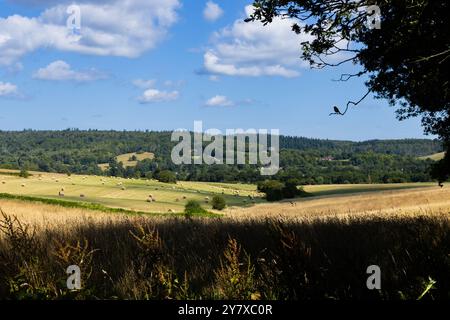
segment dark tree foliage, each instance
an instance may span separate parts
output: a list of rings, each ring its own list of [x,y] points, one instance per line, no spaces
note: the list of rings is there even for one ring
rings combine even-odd
[[[165,170],[160,172],[156,175],[156,177],[159,182],[168,183],[176,183],[177,181],[176,174],[168,170]]]
[[[177,180],[216,182],[247,182],[252,183],[268,179],[261,175],[257,165],[174,165],[171,159],[171,151],[177,142],[170,142],[170,132],[131,132],[67,130],[63,131],[27,131],[17,132],[0,132],[0,168],[79,174],[91,174],[133,178],[158,179],[163,171],[170,170],[172,178],[175,173]],[[441,152],[443,147],[439,141],[406,139],[402,140],[376,140],[360,142],[325,140],[280,136],[280,172],[272,178],[286,183],[290,179],[297,179],[301,185],[316,184],[405,182],[420,182],[431,181],[429,169],[433,161],[419,159],[419,157]],[[118,155],[143,151],[155,153],[155,158],[138,161],[136,167],[126,167],[115,159]],[[103,171],[98,164],[109,164],[108,169]]]
[[[224,197],[219,195],[217,195],[212,198],[212,208],[216,210],[221,210],[225,209],[226,205],[226,201]]]
[[[344,115],[350,107],[357,105],[370,94],[386,99],[393,105],[398,106],[397,113],[400,120],[412,117],[420,116],[426,133],[438,135],[445,142],[447,152],[450,144],[450,87],[449,83],[450,71],[450,25],[448,21],[450,14],[450,1],[446,0],[304,0],[290,1],[286,0],[256,0],[253,5],[257,8],[249,21],[256,20],[266,24],[271,23],[276,16],[293,18],[299,21],[292,26],[293,32],[310,34],[315,37],[313,41],[301,43],[303,60],[309,61],[312,67],[321,68],[329,66],[338,66],[348,62],[361,66],[359,73],[341,75],[342,82],[357,77],[366,77],[367,94],[361,93],[362,99],[355,102],[350,101],[343,112],[336,107],[333,114]],[[448,178],[450,173],[450,155],[448,151],[445,159],[435,166],[433,173],[441,182]],[[367,20],[375,18],[364,8],[375,4],[381,8],[381,29],[367,28]],[[330,57],[337,54],[344,54],[344,58],[338,62],[330,63]]]

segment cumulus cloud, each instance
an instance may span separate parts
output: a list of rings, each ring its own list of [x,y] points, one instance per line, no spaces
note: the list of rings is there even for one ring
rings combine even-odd
[[[177,91],[163,91],[155,89],[147,89],[143,94],[142,96],[138,98],[138,101],[143,104],[161,102],[165,102],[177,100],[179,97],[179,92]]]
[[[99,72],[95,70],[83,71],[77,71],[73,70],[69,64],[62,60],[58,60],[51,63],[47,66],[38,70],[34,73],[33,78],[42,80],[57,81],[65,81],[88,82],[106,78],[105,76]]]
[[[68,4],[73,1],[44,2],[52,6],[44,11],[38,17],[27,17],[15,15],[0,19],[0,64],[7,65],[14,63],[23,56],[41,48],[51,48],[62,51],[104,56],[138,57],[146,51],[152,49],[166,36],[169,29],[177,20],[177,11],[181,5],[179,0],[136,0],[132,1],[114,0],[103,0],[99,1],[87,0],[79,4],[81,11],[81,40],[73,41],[66,26],[68,16],[66,12]],[[28,1],[22,0],[21,3]]]
[[[306,35],[297,35],[292,31],[293,19],[287,19],[275,18],[272,23],[265,26],[258,22],[245,22],[241,19],[236,20],[233,24],[215,33],[212,39],[212,45],[204,54],[204,72],[216,75],[239,76],[270,76],[293,77],[299,76],[299,69],[307,65],[300,58],[300,43],[304,41],[309,41],[313,37]],[[250,16],[254,9],[254,6],[246,6],[246,15]]]
[[[226,96],[218,95],[215,96],[206,101],[205,105],[209,107],[218,107],[216,106],[224,107],[233,106],[234,104],[233,102],[229,100]]]
[[[208,1],[206,4],[206,6],[203,12],[203,15],[205,19],[211,22],[213,22],[219,19],[223,14],[224,13],[221,7],[217,4],[212,1]]]
[[[137,79],[133,81],[133,84],[137,87],[143,89],[148,89],[152,87],[156,84],[156,80],[150,79],[152,80],[150,80]]]
[[[0,80],[0,97],[14,97],[18,95],[19,93],[17,86],[13,84],[6,82],[1,82]]]

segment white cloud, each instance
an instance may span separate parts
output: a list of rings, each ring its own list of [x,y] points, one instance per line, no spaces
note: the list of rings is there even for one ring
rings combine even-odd
[[[69,32],[66,26],[67,14],[67,5],[72,1],[62,1],[64,4],[56,4],[43,12],[37,17],[27,17],[15,15],[0,19],[0,64],[7,65],[14,63],[23,56],[41,48],[50,48],[63,51],[94,55],[107,56],[136,57],[153,48],[166,36],[169,29],[177,20],[177,11],[181,5],[179,0],[107,0],[99,1],[87,0],[80,4],[81,12],[81,37],[80,41],[74,41],[68,36]]]
[[[152,80],[147,80],[137,79],[133,81],[133,84],[137,87],[143,89],[148,89],[154,86],[156,82],[156,80],[150,79]]]
[[[17,86],[13,84],[6,82],[1,82],[0,80],[0,97],[12,97],[17,96],[19,92]]]
[[[213,22],[219,19],[223,14],[224,13],[221,7],[217,4],[212,1],[208,1],[206,4],[206,6],[203,12],[203,15],[206,20]]]
[[[313,39],[307,35],[296,35],[292,30],[292,25],[296,22],[292,19],[287,19],[275,18],[272,23],[265,26],[259,22],[245,22],[241,19],[236,20],[232,25],[221,30],[215,33],[212,40],[214,44],[204,53],[204,68],[207,73],[216,75],[239,76],[271,76],[294,77],[299,76],[299,69],[308,65],[300,59],[301,42]],[[250,16],[254,9],[252,6],[246,6],[246,15]]]
[[[162,91],[155,89],[147,89],[143,94],[142,96],[138,98],[138,101],[144,104],[147,103],[165,102],[177,100],[179,97],[179,92],[177,91]]]
[[[73,70],[69,64],[64,61],[59,60],[51,63],[47,66],[43,68],[41,68],[33,74],[33,78],[42,80],[57,81],[65,81],[88,82],[106,78],[105,76],[97,71],[93,70],[85,71],[81,71],[83,72]]]
[[[233,106],[234,104],[233,102],[229,100],[226,96],[217,95],[213,97],[206,101],[205,105],[210,107],[214,107],[218,106],[223,107]]]

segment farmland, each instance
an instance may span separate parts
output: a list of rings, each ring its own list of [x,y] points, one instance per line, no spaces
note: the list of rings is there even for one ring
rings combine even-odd
[[[449,294],[448,262],[450,191],[447,184],[441,189],[436,184],[334,185],[306,186],[305,190],[315,196],[268,204],[257,191],[255,185],[199,182],[179,182],[175,184],[164,184],[153,180],[109,178],[97,176],[67,175],[35,172],[27,179],[19,177],[16,171],[1,172],[0,179],[0,254],[6,267],[0,269],[0,297],[18,299],[275,299],[417,299],[433,280],[433,290],[426,294],[426,299],[447,299]],[[187,219],[179,215],[188,199],[198,200],[207,209],[212,210],[204,198],[223,193],[229,205],[220,215]],[[364,273],[368,265],[375,263],[382,268],[385,286],[380,292],[366,290]],[[70,292],[63,285],[66,278],[65,267],[79,264],[83,273],[83,290]],[[89,203],[112,208],[121,208],[128,211],[90,210]],[[19,197],[55,201],[55,204],[24,201]],[[87,206],[83,207],[66,207],[57,204],[62,201]],[[145,202],[150,192],[157,202]],[[19,199],[5,198],[4,193],[16,195]],[[249,202],[249,195],[255,196],[255,202]],[[57,195],[64,188],[64,198]],[[241,279],[234,285],[234,279]]]
[[[32,176],[26,179],[19,177],[16,171],[0,170],[0,193],[6,193],[15,195],[36,197],[47,199],[61,199],[65,201],[84,202],[102,205],[108,207],[152,213],[182,212],[188,200],[197,200],[207,209],[211,209],[210,199],[215,195],[223,195],[229,207],[250,207],[266,202],[257,191],[255,185],[247,184],[238,184],[203,182],[191,182],[185,181],[174,184],[167,184],[152,180],[73,175],[69,176],[62,174],[31,172]],[[313,195],[318,197],[342,195],[358,193],[435,187],[434,183],[407,183],[403,184],[340,185],[308,186],[304,189]],[[155,201],[150,203],[146,201],[151,194]],[[59,195],[61,190],[64,190],[63,197]],[[250,200],[249,196],[255,199]]]

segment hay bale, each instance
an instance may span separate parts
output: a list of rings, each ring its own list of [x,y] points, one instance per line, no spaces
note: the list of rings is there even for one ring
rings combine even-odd
[[[63,188],[62,186],[61,191],[64,192],[65,190],[64,186]]]
[[[149,203],[152,203],[153,201],[153,199],[152,198],[148,198],[146,201]]]
[[[59,197],[64,197],[65,195],[63,191],[60,191],[59,193]]]
[[[85,195],[84,194],[80,194],[80,198],[85,198]]]
[[[21,187],[26,187],[26,185],[27,184],[23,183],[22,182]]]
[[[127,189],[124,187],[121,188],[122,192],[123,191]]]
[[[168,212],[169,213],[174,213],[174,210],[173,209],[169,209]]]
[[[2,184],[6,184],[6,181],[2,181]]]
[[[183,199],[186,200],[187,198],[187,196],[183,195]]]

